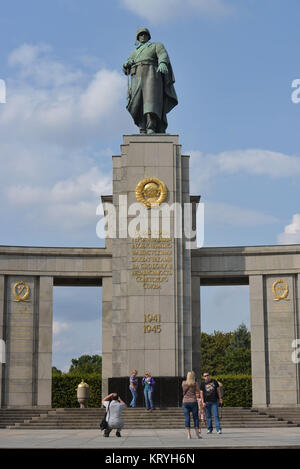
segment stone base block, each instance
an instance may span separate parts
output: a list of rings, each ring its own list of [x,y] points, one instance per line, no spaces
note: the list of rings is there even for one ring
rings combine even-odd
[[[177,407],[181,407],[182,403],[182,381],[186,378],[180,377],[157,377],[153,376],[156,384],[154,389],[153,398],[154,404],[156,408]],[[126,377],[108,378],[108,394],[114,392],[118,393],[122,400],[128,405],[130,404],[132,397],[129,387],[129,378],[127,375]],[[142,378],[138,378],[138,390],[137,407],[145,407],[142,382]]]

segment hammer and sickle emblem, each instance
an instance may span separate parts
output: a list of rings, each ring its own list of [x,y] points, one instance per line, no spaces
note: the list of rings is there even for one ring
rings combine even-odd
[[[280,279],[280,280],[275,281],[272,286],[272,290],[274,295],[274,301],[286,300],[289,293],[289,288],[288,283],[284,280]]]
[[[27,282],[21,281],[19,281],[14,285],[13,290],[14,297],[16,302],[24,301],[28,301],[27,299],[30,293],[30,288]]]
[[[138,202],[143,203],[149,210],[153,207],[157,207],[165,201],[167,197],[167,190],[165,184],[157,178],[153,177],[151,178],[146,178],[140,181],[136,187],[136,198]]]

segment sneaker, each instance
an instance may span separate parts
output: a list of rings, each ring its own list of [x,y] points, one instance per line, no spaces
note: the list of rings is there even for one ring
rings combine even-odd
[[[217,431],[218,434],[222,434],[222,430],[221,429]]]
[[[197,435],[198,440],[199,439],[202,439],[201,435]]]
[[[207,434],[211,434],[212,432],[212,430],[207,430]]]
[[[121,437],[121,435],[119,431],[116,431],[116,437]]]

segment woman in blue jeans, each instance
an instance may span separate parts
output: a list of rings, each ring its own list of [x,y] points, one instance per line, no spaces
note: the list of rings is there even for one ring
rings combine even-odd
[[[191,439],[190,424],[190,413],[192,413],[193,418],[196,437],[199,439],[201,438],[199,428],[199,424],[198,401],[200,398],[200,389],[197,383],[196,384],[195,373],[192,371],[188,371],[186,380],[182,382],[182,387],[183,395],[182,406],[185,418],[185,426],[187,433],[188,439]]]
[[[222,405],[223,403],[219,382],[214,379],[210,378],[210,374],[207,372],[203,372],[204,381],[201,385],[200,391],[202,403],[203,401],[206,413],[207,427],[208,428],[207,433],[211,434],[213,430],[212,417],[213,413],[216,429],[218,434],[221,434],[222,432],[218,410],[218,404]]]
[[[132,400],[129,406],[133,408],[136,407],[136,402],[138,394],[137,393],[138,381],[137,374],[137,370],[133,370],[131,375],[130,377],[130,381],[129,388],[131,392],[132,396]]]
[[[154,389],[155,382],[153,378],[151,376],[150,372],[146,371],[145,374],[144,378],[142,380],[142,384],[144,388],[144,393],[146,410],[150,410],[150,411],[154,410],[154,405],[152,396]]]

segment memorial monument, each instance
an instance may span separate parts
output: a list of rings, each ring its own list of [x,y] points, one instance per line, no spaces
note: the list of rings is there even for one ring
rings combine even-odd
[[[105,248],[65,248],[0,246],[0,340],[5,349],[5,358],[0,365],[0,402],[2,408],[51,407],[52,325],[53,286],[102,286],[102,364],[103,396],[114,390],[129,400],[128,377],[134,368],[142,375],[148,369],[157,382],[154,398],[156,407],[181,405],[181,380],[189,370],[194,370],[199,380],[201,375],[200,322],[200,285],[249,285],[250,309],[253,407],[300,405],[300,360],[293,360],[294,345],[300,338],[300,246],[197,247],[195,243],[196,211],[201,196],[191,196],[189,184],[189,156],[182,153],[178,135],[166,134],[167,114],[177,103],[172,67],[166,50],[160,42],[150,42],[151,34],[145,27],[137,31],[137,46],[123,65],[123,69],[130,79],[127,108],[139,129],[138,134],[124,135],[120,155],[113,157],[113,195],[102,195],[107,223],[111,225]]]

